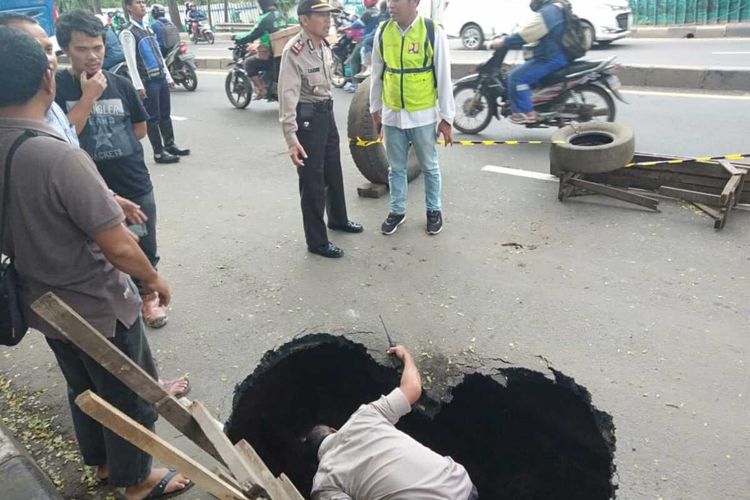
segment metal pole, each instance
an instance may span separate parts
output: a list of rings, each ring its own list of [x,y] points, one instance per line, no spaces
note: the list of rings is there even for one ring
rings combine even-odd
[[[214,29],[212,20],[211,5],[211,0],[207,0],[208,12],[208,17],[209,25],[210,29]]]
[[[227,24],[229,23],[229,11],[228,0],[224,0],[224,23]]]

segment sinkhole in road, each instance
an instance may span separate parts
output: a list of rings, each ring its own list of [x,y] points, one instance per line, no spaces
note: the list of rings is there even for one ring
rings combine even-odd
[[[614,141],[613,136],[599,132],[593,132],[591,133],[582,133],[570,139],[572,145],[589,147],[610,144]]]
[[[441,455],[448,455],[465,467],[483,499],[550,499],[605,500],[615,497],[614,467],[615,434],[611,416],[593,407],[588,391],[563,374],[553,370],[547,374],[521,367],[502,367],[491,374],[468,372],[447,383],[444,395],[436,397],[427,386],[423,397],[410,414],[401,419],[397,427]],[[376,399],[399,385],[400,373],[390,359],[376,360],[364,345],[330,334],[313,334],[298,338],[265,355],[253,373],[236,387],[232,412],[225,429],[233,443],[245,438],[253,446],[275,475],[285,472],[304,495],[309,496],[315,465],[303,461],[301,438],[313,425],[322,423],[339,428],[359,406]],[[433,371],[432,379],[441,376]]]

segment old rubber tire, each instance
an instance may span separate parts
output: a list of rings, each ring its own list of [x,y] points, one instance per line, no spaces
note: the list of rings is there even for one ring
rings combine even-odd
[[[369,78],[359,84],[351,102],[348,114],[347,127],[350,140],[350,151],[355,164],[366,179],[375,184],[388,184],[388,175],[389,165],[383,144],[377,144],[365,147],[356,145],[356,139],[360,138],[366,141],[375,140],[376,134],[369,108],[370,82]],[[418,177],[421,171],[416,158],[413,148],[410,148],[407,174],[408,182]]]
[[[612,171],[624,166],[632,160],[635,150],[635,139],[632,129],[619,123],[597,122],[591,122],[567,126],[557,131],[552,137],[552,144],[550,150],[550,172],[554,175],[559,175],[560,170],[576,173],[603,173]]]

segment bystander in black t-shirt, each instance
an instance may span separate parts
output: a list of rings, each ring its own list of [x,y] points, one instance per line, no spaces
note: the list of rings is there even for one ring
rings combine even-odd
[[[92,109],[85,127],[79,136],[80,146],[91,156],[108,187],[121,196],[128,199],[137,198],[149,193],[153,188],[148,169],[145,163],[142,145],[133,132],[132,124],[147,121],[148,115],[133,85],[127,80],[117,75],[104,71],[107,82],[107,87]],[[80,81],[67,70],[59,70],[56,76],[57,89],[56,101],[67,114],[75,106],[82,96]]]

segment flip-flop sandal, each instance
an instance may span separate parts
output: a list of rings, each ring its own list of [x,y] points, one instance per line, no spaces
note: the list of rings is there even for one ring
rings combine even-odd
[[[188,377],[184,377],[187,383],[186,388],[180,393],[174,395],[175,398],[181,398],[185,396],[190,393],[191,387],[190,379]],[[161,382],[162,387],[168,392],[173,385],[181,378]]]
[[[164,493],[170,481],[179,473],[175,469],[170,469],[161,480],[149,493],[144,499],[145,500],[165,499],[174,497],[183,494],[194,486],[194,482],[190,481],[188,483],[183,489],[178,490],[168,493]]]

